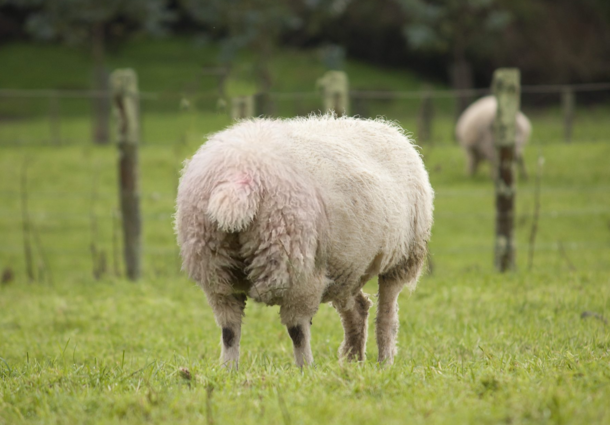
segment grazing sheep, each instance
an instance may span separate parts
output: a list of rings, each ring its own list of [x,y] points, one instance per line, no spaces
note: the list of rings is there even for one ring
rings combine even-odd
[[[350,360],[363,360],[367,335],[367,317],[371,302],[361,289],[374,276],[380,276],[376,331],[380,362],[391,364],[395,355],[398,324],[397,297],[404,286],[414,290],[424,262],[432,223],[433,195],[422,160],[412,143],[396,125],[380,120],[365,120],[324,115],[286,120],[261,119],[242,121],[223,131],[213,134],[186,165],[179,185],[175,223],[184,269],[203,288],[222,332],[222,363],[237,368],[242,319],[247,297],[266,304],[280,306],[280,318],[293,342],[296,365],[301,366],[314,362],[310,346],[310,325],[321,302],[331,302],[340,315],[346,335],[339,354]]]
[[[456,125],[456,136],[467,156],[467,174],[474,175],[480,162],[485,159],[492,164],[491,175],[495,178],[495,163],[496,149],[494,144],[493,125],[497,109],[497,102],[495,96],[486,96],[474,102],[461,115]],[[519,166],[521,177],[528,178],[523,160],[523,151],[531,133],[531,125],[529,120],[522,112],[518,112],[516,125],[515,158]]]

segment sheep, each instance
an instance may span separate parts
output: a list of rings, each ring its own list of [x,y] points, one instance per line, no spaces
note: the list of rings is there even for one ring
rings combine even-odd
[[[497,109],[497,102],[495,96],[486,96],[471,104],[462,114],[456,123],[456,138],[464,150],[467,159],[466,170],[468,175],[473,176],[476,172],[479,163],[483,160],[487,160],[492,164],[491,175],[495,178],[495,163],[496,149],[494,144],[493,125]],[[518,112],[516,123],[515,157],[520,169],[520,173],[523,178],[528,178],[523,159],[523,153],[525,145],[528,141],[531,133],[531,125],[529,120],[522,112]]]
[[[269,305],[280,305],[280,319],[292,340],[295,361],[299,368],[314,362],[310,345],[312,319],[321,304],[330,302],[340,316],[346,335],[338,353],[343,360],[363,361],[365,354],[368,310],[372,304],[362,288],[372,277],[379,276],[376,333],[380,364],[392,364],[395,355],[398,326],[398,296],[404,286],[414,291],[425,259],[432,223],[433,193],[422,159],[410,140],[397,125],[381,120],[366,120],[329,115],[289,119],[254,119],[242,121],[209,137],[185,166],[179,183],[175,226],[185,272],[203,288],[221,331],[221,363],[229,368],[238,367],[242,318],[247,298]]]

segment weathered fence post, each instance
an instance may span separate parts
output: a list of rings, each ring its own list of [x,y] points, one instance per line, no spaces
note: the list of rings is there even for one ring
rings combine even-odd
[[[140,277],[141,269],[141,221],[139,199],[138,147],[140,134],[139,123],[139,100],[137,78],[136,73],[130,69],[123,69],[112,72],[110,79],[114,108],[117,119],[117,143],[119,151],[119,179],[120,201],[123,227],[124,259],[128,278],[135,281]]]
[[[248,118],[254,116],[254,101],[253,96],[239,96],[231,98],[231,118],[235,120],[239,119]]]
[[[516,191],[514,181],[515,145],[516,127],[516,117],[520,107],[520,74],[518,69],[512,68],[500,68],[493,73],[492,91],[496,98],[498,104],[496,117],[494,121],[494,136],[496,147],[496,159],[497,173],[495,181],[496,193],[496,231],[495,254],[495,267],[502,272],[515,268],[514,223],[514,206]]]
[[[347,74],[342,71],[327,71],[324,76],[317,80],[316,87],[321,91],[323,98],[325,112],[334,111],[337,115],[344,116],[349,114],[349,84]]]
[[[433,107],[432,98],[430,92],[430,86],[426,85],[422,91],[420,107],[418,117],[418,142],[429,142],[432,137],[432,133]]]
[[[562,91],[562,104],[564,123],[564,139],[566,143],[570,143],[572,139],[572,133],[574,114],[575,98],[573,89],[569,86],[565,86]]]

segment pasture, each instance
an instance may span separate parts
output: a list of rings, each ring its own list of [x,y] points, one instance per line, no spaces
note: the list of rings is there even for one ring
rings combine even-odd
[[[292,344],[274,309],[249,302],[242,333],[240,370],[232,373],[219,367],[220,334],[202,291],[182,273],[171,222],[181,161],[193,154],[207,133],[224,128],[231,120],[191,94],[190,88],[214,90],[214,82],[197,75],[193,49],[166,40],[175,56],[157,55],[163,44],[129,46],[110,59],[111,65],[141,68],[141,89],[174,94],[143,105],[143,142],[140,153],[143,230],[143,278],[135,284],[122,277],[115,146],[90,145],[89,101],[61,99],[61,140],[53,140],[47,100],[1,100],[0,107],[0,286],[0,424],[146,423],[203,424],[409,423],[599,424],[610,423],[610,156],[608,107],[578,109],[572,144],[562,143],[561,113],[558,108],[531,109],[534,137],[524,153],[531,179],[518,182],[516,229],[518,271],[499,275],[493,268],[494,220],[493,188],[486,165],[473,180],[465,176],[463,154],[452,140],[453,117],[451,105],[437,104],[433,143],[422,144],[421,151],[436,193],[430,267],[414,293],[400,296],[399,352],[393,367],[382,369],[376,363],[373,307],[369,321],[368,359],[361,364],[338,363],[337,352],[343,336],[339,317],[329,305],[323,305],[313,320],[312,339],[315,367],[300,370],[293,365]],[[41,46],[16,46],[0,52],[5,69],[0,84],[9,88],[87,87],[86,77],[68,82],[68,68],[85,77],[88,67],[63,47],[48,55]],[[286,79],[278,84],[279,91],[308,91],[322,70],[310,56],[281,54],[274,65]],[[346,67],[355,88],[409,90],[420,84],[411,76],[350,62]],[[372,102],[369,110],[398,120],[409,132],[416,133],[417,98],[412,103]],[[540,190],[540,208],[531,268],[530,243],[536,199],[536,177],[539,157],[544,157]],[[319,108],[316,98],[312,103],[277,105],[284,116]],[[21,61],[56,61],[55,73],[35,66],[21,72]],[[32,249],[32,279],[27,278],[24,242]],[[181,89],[194,107],[179,111]],[[376,293],[376,282],[368,283],[364,292]],[[213,56],[204,49],[196,54]]]
[[[317,366],[301,371],[292,365],[291,343],[274,309],[250,303],[246,310],[240,370],[231,374],[218,366],[220,335],[202,291],[180,273],[172,228],[173,201],[180,162],[196,150],[200,137],[186,137],[180,144],[143,146],[141,150],[142,206],[144,221],[145,277],[136,284],[115,276],[113,214],[117,207],[115,153],[113,147],[75,146],[2,147],[0,158],[2,205],[0,213],[0,266],[12,269],[15,279],[0,288],[0,423],[295,423],[406,423],[607,423],[610,419],[610,337],[607,319],[610,303],[610,172],[606,164],[610,149],[606,143],[542,144],[530,146],[526,156],[531,175],[535,174],[538,151],[544,156],[540,218],[533,268],[528,270],[528,244],[534,201],[534,179],[519,183],[517,229],[519,271],[502,276],[492,268],[493,224],[493,188],[484,171],[472,181],[464,176],[462,154],[454,144],[421,149],[436,192],[435,217],[431,247],[434,271],[423,278],[416,293],[400,297],[399,355],[393,368],[378,368],[374,338],[369,338],[368,358],[364,364],[338,364],[336,352],[343,336],[339,318],[331,307],[324,305],[314,319],[312,346]],[[28,213],[39,240],[33,247],[39,281],[27,282],[22,249],[20,177],[27,166]],[[91,245],[106,256],[106,266],[97,280],[93,277]],[[376,292],[372,281],[364,291]]]

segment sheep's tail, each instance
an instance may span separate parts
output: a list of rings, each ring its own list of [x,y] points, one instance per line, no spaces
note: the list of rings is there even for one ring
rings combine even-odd
[[[260,197],[259,185],[254,181],[253,177],[243,172],[239,172],[231,175],[219,182],[211,192],[206,212],[209,218],[218,225],[219,230],[227,232],[235,232],[244,230],[249,226],[258,212]]]

